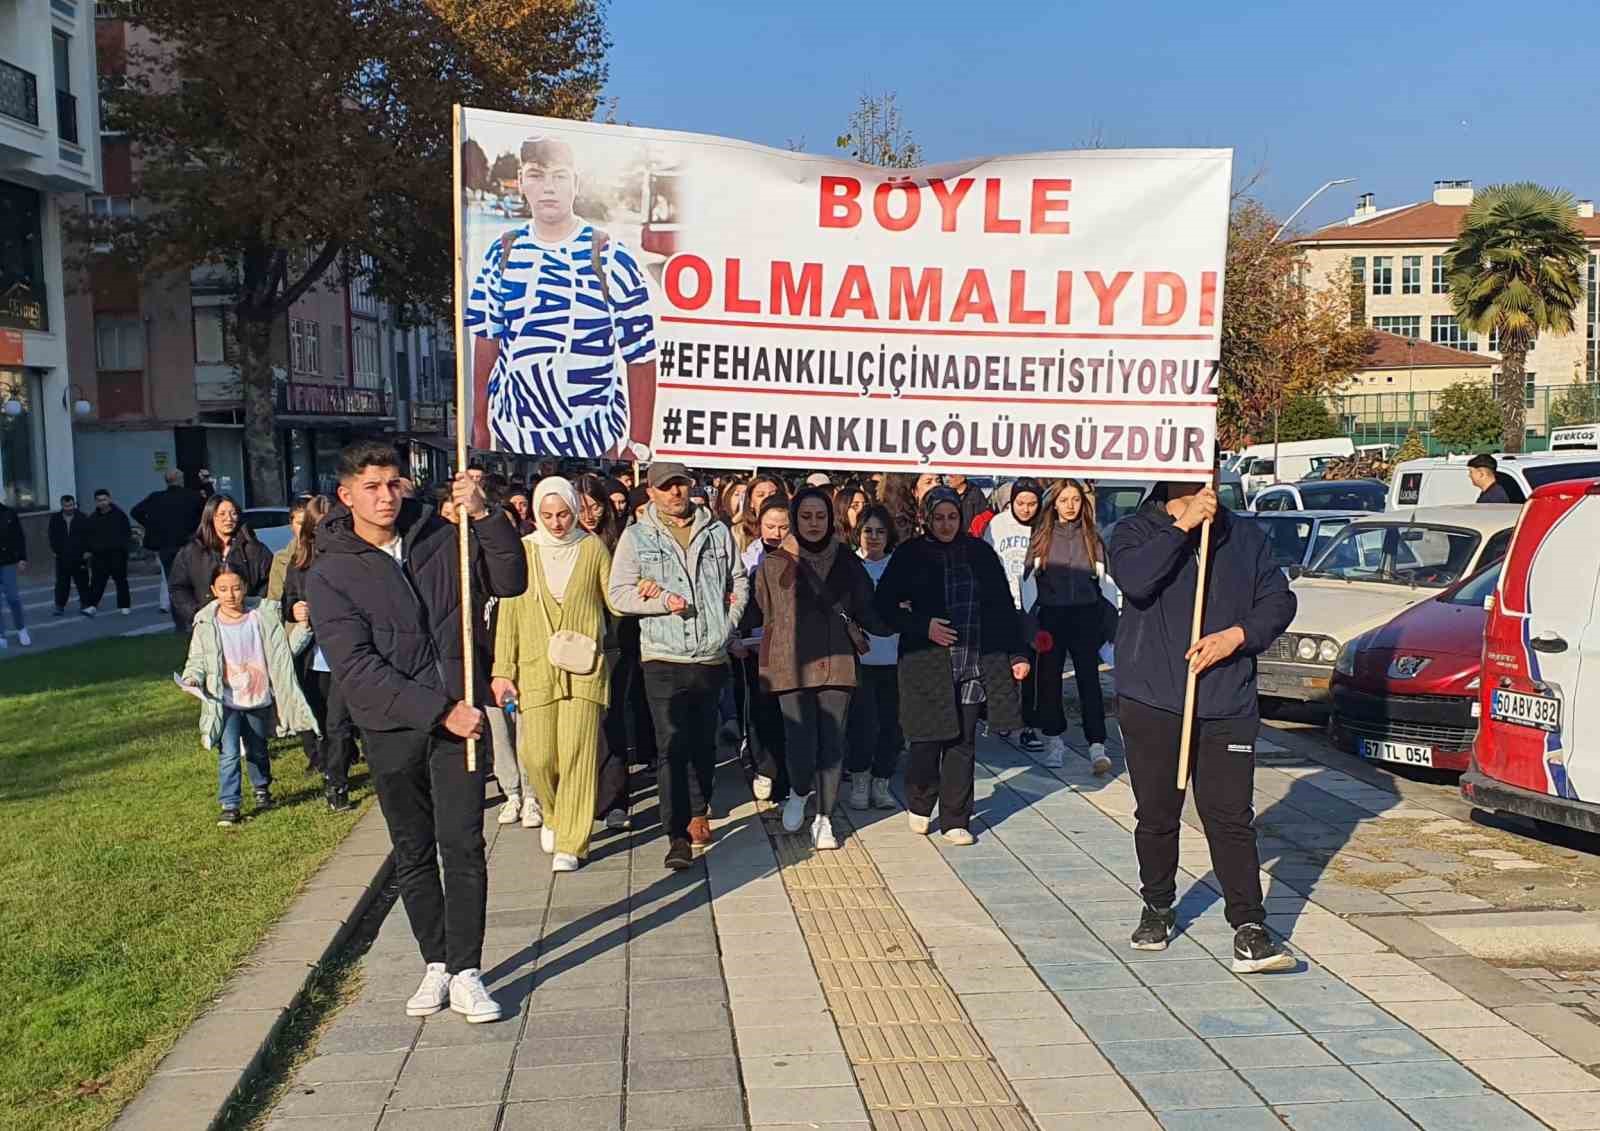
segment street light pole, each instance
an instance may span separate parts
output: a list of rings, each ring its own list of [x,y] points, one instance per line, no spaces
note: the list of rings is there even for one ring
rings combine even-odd
[[[1291,214],[1275,233],[1271,242],[1276,242],[1289,227],[1302,211],[1306,209],[1317,197],[1330,188],[1355,182],[1356,178],[1340,178],[1328,181],[1306,198]]]

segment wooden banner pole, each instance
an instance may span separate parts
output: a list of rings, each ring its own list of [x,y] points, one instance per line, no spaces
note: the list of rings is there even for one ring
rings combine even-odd
[[[464,321],[465,289],[465,250],[464,245],[462,148],[464,137],[462,106],[452,106],[452,164],[454,252],[454,324],[456,367],[456,474],[466,473],[468,466],[468,444],[471,416],[468,395],[469,350]],[[469,519],[459,512],[457,518],[463,641],[464,701],[470,707],[475,707],[474,678],[474,607],[471,584]],[[466,744],[466,763],[469,774],[477,771],[477,741],[468,737]]]
[[[1186,789],[1189,776],[1195,711],[1196,707],[1197,673],[1191,664],[1187,669],[1185,693],[1177,771],[1177,788],[1181,791]],[[1191,647],[1200,640],[1203,634],[1203,609],[1213,520],[1208,518],[1201,525],[1191,636]]]

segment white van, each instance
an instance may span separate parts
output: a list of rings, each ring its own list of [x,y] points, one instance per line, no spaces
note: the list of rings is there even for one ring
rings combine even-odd
[[[1388,505],[1390,511],[1420,507],[1475,503],[1480,492],[1470,481],[1467,465],[1471,455],[1453,455],[1408,461],[1397,466],[1392,473]],[[1538,487],[1552,482],[1600,477],[1600,452],[1578,449],[1513,455],[1497,454],[1498,474],[1515,502],[1522,502]]]
[[[1350,437],[1334,437],[1325,439],[1253,445],[1240,450],[1232,469],[1241,477],[1247,497],[1252,497],[1262,488],[1277,482],[1293,482],[1310,476],[1317,460],[1353,456],[1355,449]]]
[[[1600,424],[1588,424],[1555,428],[1551,433],[1549,447],[1551,451],[1586,450],[1592,451],[1600,448]]]

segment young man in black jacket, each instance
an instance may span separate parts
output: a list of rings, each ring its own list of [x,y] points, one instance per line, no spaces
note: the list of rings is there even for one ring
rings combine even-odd
[[[32,642],[26,627],[17,580],[18,569],[27,569],[25,538],[17,512],[0,501],[0,601],[10,613],[21,645],[29,646]],[[9,647],[2,623],[0,625],[0,649]]]
[[[76,584],[80,610],[86,610],[89,606],[90,578],[86,562],[88,554],[84,541],[87,517],[79,510],[75,496],[64,494],[61,498],[61,509],[51,517],[48,529],[48,540],[55,562],[54,617],[63,616],[71,587]]]
[[[92,569],[91,585],[88,603],[82,610],[85,615],[94,616],[104,594],[108,580],[115,583],[119,610],[125,616],[131,614],[131,596],[128,579],[128,551],[132,534],[131,523],[126,513],[113,502],[109,491],[101,487],[94,492],[95,510],[87,515],[84,533],[84,548],[89,552]]]
[[[148,495],[131,510],[131,518],[144,529],[144,547],[156,552],[162,573],[163,584],[160,605],[162,611],[170,611],[171,606],[168,589],[174,560],[180,549],[196,535],[205,503],[199,492],[187,489],[183,484],[183,472],[170,468],[165,474],[166,489]]]
[[[1297,605],[1258,525],[1235,521],[1208,485],[1166,484],[1138,513],[1118,522],[1109,545],[1109,570],[1124,596],[1116,643],[1119,713],[1129,773],[1137,804],[1135,836],[1145,908],[1131,942],[1135,949],[1164,950],[1174,929],[1180,821],[1185,796],[1176,781],[1187,671],[1198,671],[1191,774],[1197,808],[1224,896],[1227,921],[1236,929],[1233,970],[1246,973],[1293,968],[1296,960],[1266,933],[1252,803],[1255,741],[1260,727],[1254,658],[1288,628]],[[1191,646],[1199,539],[1204,520],[1213,519],[1201,639]]]
[[[344,450],[339,463],[338,504],[318,526],[316,558],[306,578],[312,628],[363,736],[375,787],[395,849],[397,884],[428,970],[406,1007],[409,1016],[425,1016],[449,1006],[472,1022],[497,1021],[501,1007],[487,994],[480,977],[487,881],[482,819],[488,747],[480,748],[478,769],[468,772],[464,741],[484,734],[482,710],[466,704],[457,527],[403,497],[396,452],[381,442],[361,442]],[[453,502],[471,523],[473,574],[485,578],[489,596],[513,597],[527,588],[526,554],[515,530],[498,511],[490,511],[479,488],[463,473],[453,481]],[[474,668],[475,703],[490,703],[487,664]]]

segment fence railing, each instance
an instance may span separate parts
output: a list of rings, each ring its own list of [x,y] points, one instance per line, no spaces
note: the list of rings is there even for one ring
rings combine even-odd
[[[36,75],[7,62],[0,61],[0,114],[26,123],[35,127],[39,125],[39,107]]]
[[[1442,402],[1441,391],[1417,391],[1331,395],[1326,401],[1345,431],[1358,446],[1372,444],[1401,444],[1414,430],[1432,454],[1445,454],[1447,449],[1434,438],[1432,430],[1433,415]],[[1534,451],[1548,448],[1550,430],[1567,425],[1600,421],[1600,383],[1581,383],[1565,385],[1536,386],[1526,391],[1526,450]]]
[[[69,92],[56,89],[57,128],[59,136],[64,140],[77,145],[80,137],[77,98]]]

